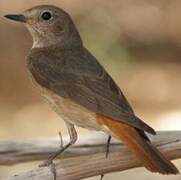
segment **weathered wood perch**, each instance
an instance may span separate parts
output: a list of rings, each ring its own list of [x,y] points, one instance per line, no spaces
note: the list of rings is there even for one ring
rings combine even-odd
[[[109,157],[106,160],[105,155],[105,144],[107,137],[97,133],[91,133],[90,135],[86,135],[80,136],[78,143],[64,153],[62,159],[58,159],[55,165],[57,177],[57,180],[76,180],[107,173],[124,170],[141,166],[139,161],[127,148],[127,147],[115,140],[112,141]],[[46,159],[49,154],[56,151],[60,147],[60,143],[59,139],[46,139],[42,140],[19,141],[7,142],[0,142],[0,164],[7,164],[17,163],[23,161]],[[153,143],[170,159],[176,159],[181,158],[181,131],[165,131],[163,132],[158,132],[158,136],[150,136]],[[53,180],[54,178],[51,167],[44,167],[42,168],[37,168],[31,171],[5,179],[8,180]]]

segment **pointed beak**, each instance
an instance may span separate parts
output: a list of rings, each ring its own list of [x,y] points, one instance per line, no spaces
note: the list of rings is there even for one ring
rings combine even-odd
[[[26,17],[24,15],[20,14],[14,15],[16,14],[10,14],[12,15],[7,15],[3,16],[5,17],[12,20],[21,22],[26,23]]]

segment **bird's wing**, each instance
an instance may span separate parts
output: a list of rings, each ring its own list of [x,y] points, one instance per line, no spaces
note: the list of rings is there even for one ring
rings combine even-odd
[[[44,86],[57,94],[66,98],[68,98],[92,111],[110,118],[113,120],[122,122],[128,124],[141,130],[146,131],[152,134],[155,134],[155,131],[145,123],[137,117],[135,115],[133,111],[128,102],[123,94],[120,89],[109,75],[105,70],[96,60],[93,56],[86,51],[86,55],[83,55],[83,53],[69,57],[64,58],[65,61],[63,62],[55,57],[54,58],[46,56],[40,58],[35,62],[37,63],[32,63],[31,71],[36,81],[43,86]]]

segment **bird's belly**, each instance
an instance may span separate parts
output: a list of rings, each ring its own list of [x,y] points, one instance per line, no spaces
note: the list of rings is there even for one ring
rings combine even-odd
[[[102,130],[101,126],[97,123],[96,118],[97,117],[96,113],[93,112],[74,102],[68,99],[61,97],[57,95],[56,94],[44,89],[42,92],[42,95],[50,105],[57,114],[64,120],[77,126],[92,130],[98,130],[96,131]]]

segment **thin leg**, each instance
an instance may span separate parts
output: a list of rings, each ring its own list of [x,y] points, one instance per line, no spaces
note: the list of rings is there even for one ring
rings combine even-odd
[[[103,174],[102,173],[100,180],[104,180],[103,179],[105,175]]]
[[[57,174],[56,170],[55,165],[53,162],[51,165],[51,171],[53,175],[54,179],[53,177],[53,180],[57,180]]]
[[[106,158],[108,158],[108,155],[110,151],[110,146],[111,138],[113,137],[109,136],[108,137],[106,145]],[[100,180],[103,180],[104,176],[104,174],[102,174]]]
[[[40,166],[40,167],[49,166],[56,157],[62,153],[68,148],[75,143],[77,139],[77,135],[76,131],[74,127],[75,126],[71,124],[66,122],[66,123],[68,130],[70,138],[70,142],[64,146],[58,151],[54,154],[49,157],[47,161],[46,161],[41,165]]]
[[[110,146],[111,138],[113,137],[109,136],[107,141],[106,148],[106,158],[108,158],[108,155],[110,151]]]

